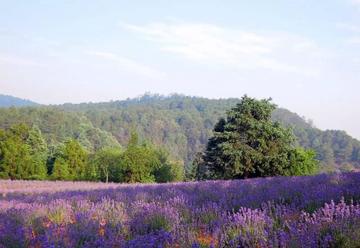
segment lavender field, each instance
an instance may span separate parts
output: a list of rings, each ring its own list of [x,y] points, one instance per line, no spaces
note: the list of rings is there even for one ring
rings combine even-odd
[[[320,175],[309,177],[284,177],[231,181],[215,181],[168,184],[126,185],[78,182],[62,182],[0,181],[0,247],[360,247],[360,173],[348,173],[346,174]]]

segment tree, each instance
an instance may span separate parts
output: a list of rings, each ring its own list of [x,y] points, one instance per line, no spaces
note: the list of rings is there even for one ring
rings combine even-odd
[[[214,128],[214,133],[213,137],[209,139],[208,144],[202,159],[203,159],[197,170],[202,174],[196,176],[202,178],[227,179],[248,178],[266,176],[285,175],[290,173],[295,170],[294,167],[299,167],[299,161],[302,159],[306,160],[310,154],[304,154],[296,150],[294,146],[295,138],[290,130],[283,127],[277,122],[271,120],[272,113],[276,107],[269,99],[258,100],[244,96],[238,104],[227,113],[227,119],[220,119]]]
[[[155,181],[159,183],[172,182],[182,181],[184,178],[184,164],[180,161],[170,161],[169,156],[169,152],[164,149],[157,149],[156,153],[159,160],[160,164],[154,171]]]
[[[26,143],[30,148],[30,154],[32,158],[32,164],[31,168],[29,172],[31,180],[32,179],[45,179],[47,176],[47,167],[46,169],[47,153],[48,151],[46,142],[44,139],[40,130],[37,126],[33,126],[29,131],[29,134]]]
[[[152,145],[145,143],[139,145],[138,136],[137,132],[132,132],[127,148],[124,152],[121,157],[121,177],[120,181],[129,183],[142,182],[144,183],[155,182],[155,178],[153,173],[155,169],[159,167],[160,161],[155,150]]]
[[[175,182],[179,182],[183,180],[184,178],[184,164],[179,161],[170,161],[163,164],[156,170],[154,174],[155,176],[155,181],[158,183]]]
[[[96,175],[95,177],[100,180],[106,182],[119,182],[120,178],[120,172],[121,156],[122,154],[120,148],[105,148],[96,152],[92,157],[89,162],[89,166]],[[87,178],[92,178],[88,176]]]
[[[59,166],[61,169],[61,171],[67,171],[66,179],[73,180],[82,180],[86,179],[87,159],[88,155],[86,150],[82,147],[78,141],[74,139],[69,139],[71,140],[66,141],[64,145],[60,148],[56,155],[58,156],[55,159],[52,171],[52,178],[57,177],[53,174],[59,173]],[[56,167],[57,164],[57,169]]]
[[[192,163],[189,168],[185,171],[185,180],[190,181],[199,180],[203,180],[207,178],[209,178],[208,172],[209,172],[204,165],[204,159],[203,161],[204,153],[200,152],[198,152],[195,156],[195,157]]]
[[[71,179],[78,180],[84,180],[86,171],[87,159],[88,154],[87,154],[86,150],[82,147],[78,141],[74,139],[71,139],[65,143],[64,151],[63,154],[64,158],[68,165],[69,169],[69,175]]]
[[[6,139],[6,134],[4,130],[0,129],[0,179],[8,179],[8,174],[7,172],[8,168],[4,165],[3,161],[4,157],[4,153],[3,148],[4,142]]]
[[[1,136],[2,136],[0,143],[0,175],[2,178],[17,179],[29,179],[31,175],[32,162],[31,151],[31,147],[25,142],[28,138],[29,130],[28,126],[24,124],[20,124],[12,126],[7,132],[2,132]]]
[[[297,148],[292,150],[289,154],[291,156],[289,157],[290,163],[291,166],[285,171],[285,175],[292,176],[311,175],[317,173],[319,168],[318,165],[318,160],[315,159],[316,155],[316,153],[312,150],[306,150],[302,148]]]
[[[16,137],[8,137],[5,141],[1,143],[1,152],[0,171],[3,178],[18,179],[27,179],[29,176],[28,170],[32,165],[32,163],[29,146],[23,143]]]
[[[63,158],[60,157],[55,160],[55,161],[51,178],[55,180],[69,180],[71,179],[69,171],[68,164]]]

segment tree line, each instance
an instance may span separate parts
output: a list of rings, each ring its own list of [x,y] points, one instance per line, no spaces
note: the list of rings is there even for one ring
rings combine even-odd
[[[271,175],[297,175],[313,173],[312,165],[315,159],[321,163],[316,168],[321,171],[338,169],[351,170],[360,166],[360,143],[341,131],[321,131],[313,127],[301,117],[286,110],[277,108],[268,100],[257,100],[249,98],[221,100],[213,100],[175,95],[170,97],[152,96],[144,96],[138,99],[106,103],[17,108],[0,109],[1,146],[0,155],[0,177],[18,179],[92,180],[122,182],[164,182],[181,180],[185,171],[186,180],[214,178],[240,178]],[[254,120],[241,112],[251,107],[262,109]],[[226,167],[233,166],[230,177],[220,168],[213,168],[211,164],[222,165]],[[275,170],[263,172],[258,164],[263,164]],[[274,156],[275,151],[282,154],[282,158]],[[289,164],[299,164],[290,170]],[[264,142],[273,139],[271,146]],[[247,125],[256,129],[250,130],[246,129]],[[287,145],[281,148],[280,141]],[[255,134],[266,136],[254,137]],[[137,133],[130,132],[136,128]],[[141,137],[141,141],[133,136]],[[306,165],[303,169],[300,165]]]
[[[122,150],[121,146],[113,147],[106,147],[90,152],[75,139],[69,139],[55,146],[48,146],[39,128],[36,125],[31,127],[23,123],[11,126],[8,130],[0,129],[0,179],[51,180],[78,180],[133,183],[138,182],[144,183],[182,181],[184,176],[183,164],[179,161],[171,159],[169,154],[165,149],[157,147],[147,141],[140,142],[136,132],[132,132],[130,140],[126,148]]]
[[[166,97],[155,95],[145,95],[140,98],[101,103],[68,104],[56,106],[46,106],[11,108],[0,108],[0,128],[8,130],[13,126],[23,123],[31,127],[37,127],[40,131],[49,151],[50,155],[55,153],[59,144],[65,144],[68,140],[75,139],[86,151],[91,156],[101,150],[127,146],[131,135],[131,130],[135,129],[140,137],[157,147],[165,147],[172,161],[177,161],[184,164],[186,175],[191,175],[193,170],[193,161],[201,159],[197,154],[205,150],[210,138],[214,136],[213,129],[219,119],[223,118],[227,111],[241,101],[241,99],[227,99],[213,100],[202,98],[177,95]],[[352,138],[343,131],[322,131],[314,127],[303,118],[287,110],[276,108],[271,115],[271,120],[291,130],[295,136],[295,146],[315,151],[316,159],[320,161],[320,171],[349,170],[360,168],[360,142]]]
[[[134,183],[169,182],[184,180],[184,164],[180,161],[172,159],[168,151],[163,148],[157,147],[145,140],[140,143],[138,134],[133,131],[125,149],[120,146],[111,146],[91,151],[82,146],[77,139],[69,139],[57,145],[48,146],[38,126],[29,126],[25,124],[12,125],[8,130],[0,130],[0,178],[7,179],[26,179],[79,180]],[[298,146],[291,129],[284,127],[278,122],[272,121],[272,114],[276,107],[269,99],[258,100],[244,96],[238,104],[227,112],[226,118],[220,118],[213,130],[213,136],[209,139],[205,150],[198,154],[186,176],[186,180],[221,179],[234,179],[271,176],[309,175],[318,172],[318,162],[315,158],[315,152]]]

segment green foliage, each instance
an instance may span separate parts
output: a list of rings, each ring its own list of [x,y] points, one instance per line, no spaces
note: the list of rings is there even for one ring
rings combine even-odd
[[[55,161],[51,177],[54,180],[70,180],[71,178],[69,171],[69,167],[67,161],[66,162],[64,158],[58,157]]]
[[[77,140],[71,139],[66,142],[63,148],[62,153],[60,159],[63,159],[62,163],[66,163],[68,168],[68,175],[69,179],[74,180],[84,180],[86,179],[87,155],[88,155],[86,151],[80,144]],[[56,161],[58,158],[55,161],[54,169],[55,169]]]
[[[164,164],[159,168],[156,170],[155,174],[156,182],[162,183],[171,182],[179,182],[184,180],[184,166],[182,162],[178,161],[171,161],[169,162]]]
[[[62,110],[58,107],[46,107],[41,106],[37,107],[9,108],[0,108],[0,127],[7,130],[12,126],[23,123],[29,126],[35,126],[40,129],[43,136],[48,146],[57,146],[69,139],[77,139],[88,151],[95,151],[105,147],[116,147],[120,146],[115,137],[108,132],[102,129],[94,127],[90,120],[83,113],[75,113],[71,111],[66,111]]]
[[[57,180],[90,180],[90,174],[88,166],[88,152],[82,147],[78,141],[74,139],[70,139],[60,146],[54,149],[52,156],[50,159],[52,161],[50,163],[52,168],[48,171],[51,171],[51,178]]]
[[[25,124],[13,125],[9,130],[1,132],[0,149],[0,174],[1,178],[20,179],[46,179],[46,166],[45,162],[46,158],[46,145],[42,138],[41,132],[35,127],[31,129]]]
[[[180,161],[171,161],[169,158],[169,154],[166,150],[162,149],[158,149],[157,151],[157,155],[161,165],[154,170],[154,174],[156,182],[161,183],[172,182],[176,182],[183,181],[184,179],[184,166],[182,162]]]
[[[32,157],[32,169],[29,173],[30,177],[29,179],[46,179],[47,175],[46,160],[47,162],[47,151],[48,151],[46,142],[43,137],[41,131],[37,126],[33,126],[29,131],[29,135],[26,142],[29,145],[30,149],[30,153]]]
[[[176,161],[171,160],[169,153],[167,150],[159,148],[155,152],[160,164],[154,171],[154,174],[156,182],[160,183],[173,182],[178,182],[184,180],[184,164],[180,161]]]
[[[129,140],[131,131],[135,126],[141,140],[146,140],[158,147],[164,147],[168,149],[171,160],[184,162],[187,178],[195,178],[194,170],[204,170],[191,164],[196,158],[196,154],[204,150],[210,137],[212,137],[212,129],[221,116],[225,115],[226,111],[237,104],[240,99],[228,99],[212,100],[203,98],[174,95],[167,97],[156,95],[146,95],[140,98],[117,101],[106,103],[68,104],[56,106],[42,106],[15,108],[0,108],[0,127],[8,134],[10,127],[23,123],[32,129],[39,129],[47,147],[47,172],[51,175],[56,157],[60,156],[62,144],[70,139],[76,139],[91,155],[105,148],[119,148],[121,143],[125,148]],[[277,109],[272,112],[272,120],[280,122],[283,126],[291,128],[296,137],[296,144],[305,148],[314,150],[317,154],[315,158],[321,162],[321,171],[347,170],[352,166],[357,170],[360,166],[360,142],[352,138],[342,131],[322,131],[316,128],[310,123],[299,116],[284,109]],[[92,165],[86,171],[86,178],[93,180],[98,177],[96,168]],[[0,173],[2,178],[9,175],[2,167]],[[43,159],[38,157],[38,162]]]
[[[316,159],[321,162],[321,171],[328,172],[339,170],[346,170],[350,164],[355,167],[360,167],[360,158],[359,154],[360,148],[360,142],[351,137],[343,131],[331,130],[322,131],[316,128],[299,116],[284,109],[277,109],[273,114],[273,119],[278,121],[286,127],[290,127],[297,138],[297,144],[305,148],[310,148],[316,152]]]
[[[141,137],[168,149],[173,158],[183,160],[188,173],[196,154],[204,149],[209,139],[212,135],[212,130],[217,121],[229,109],[237,104],[240,99],[227,99],[213,100],[197,97],[190,97],[179,95],[174,95],[167,97],[156,95],[145,95],[140,98],[95,104],[63,105],[62,109],[86,115],[94,126],[112,133],[121,144],[126,145],[129,137],[129,131],[135,124]],[[341,169],[342,165],[348,163],[360,167],[360,142],[352,138],[343,131],[322,131],[314,127],[311,122],[285,109],[278,108],[272,112],[272,120],[280,122],[283,126],[291,128],[296,137],[297,145],[314,150],[317,154],[316,158],[321,162],[323,168]]]
[[[24,179],[28,177],[26,169],[31,167],[31,161],[30,150],[29,146],[25,144],[17,137],[8,137],[1,145],[1,152],[2,156],[0,164],[0,171],[4,178],[17,179]]]
[[[112,146],[99,149],[90,154],[80,143],[78,140],[70,139],[58,145],[51,145],[48,147],[39,128],[34,125],[31,129],[25,124],[11,126],[7,131],[0,129],[0,178],[11,179],[31,179],[42,180],[48,177],[54,180],[90,180],[95,181],[100,180],[106,182],[162,182],[179,181],[183,179],[183,164],[179,162],[173,162],[169,160],[169,153],[163,149],[156,149],[150,142],[139,142],[138,134],[134,131],[131,136],[126,150],[122,151],[119,146]]]
[[[291,165],[285,173],[285,175],[293,175],[297,176],[306,175],[312,175],[317,173],[319,168],[319,163],[317,159],[316,161],[316,153],[312,150],[306,150],[302,148],[295,148],[297,149],[293,149],[290,153],[290,165]]]
[[[116,148],[104,148],[98,151],[93,155],[91,157],[89,163],[90,173],[86,178],[96,180],[100,180],[104,182],[120,182],[120,172],[121,174],[120,168],[121,158],[122,154],[120,149]]]
[[[151,145],[144,143],[139,145],[138,139],[138,135],[133,132],[130,138],[130,140],[127,148],[124,152],[121,157],[121,177],[120,181],[130,183],[140,182],[145,183],[155,182],[155,178],[153,174],[153,171],[160,166],[160,162],[157,156],[156,151]]]
[[[272,112],[277,108],[269,99],[258,100],[244,96],[239,104],[235,107],[228,111],[226,119],[220,119],[214,128],[214,136],[210,138],[205,152],[199,165],[197,170],[199,179],[200,178],[230,179],[269,176],[284,175],[296,173],[300,174],[302,173],[307,174],[313,170],[313,158],[314,154],[310,152],[294,149],[293,144],[295,139],[289,129],[284,128],[277,122],[271,120]]]

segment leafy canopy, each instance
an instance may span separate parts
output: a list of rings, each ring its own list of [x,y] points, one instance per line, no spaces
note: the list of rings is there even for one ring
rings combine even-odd
[[[290,129],[284,128],[277,122],[273,122],[271,118],[272,113],[277,107],[268,99],[258,100],[244,96],[236,106],[227,112],[227,117],[220,119],[214,128],[214,133],[213,137],[209,139],[205,152],[197,165],[197,178],[202,179],[232,179],[295,174],[298,175],[314,173],[316,167],[315,154],[304,151],[300,151],[294,146],[295,138]],[[307,161],[306,167],[301,161]]]
[[[0,178],[13,179],[44,179],[46,176],[46,150],[47,152],[46,144],[39,129],[35,126],[31,128],[24,124],[13,125],[8,131],[0,131]]]

